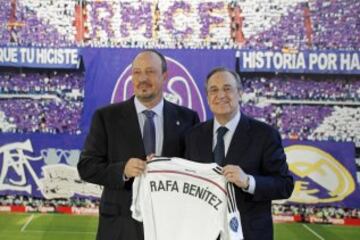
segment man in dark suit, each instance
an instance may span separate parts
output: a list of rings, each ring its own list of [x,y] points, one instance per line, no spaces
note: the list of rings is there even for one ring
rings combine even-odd
[[[137,55],[132,64],[132,81],[134,88],[134,96],[130,99],[121,103],[111,105],[96,111],[93,117],[91,127],[78,163],[78,170],[81,178],[86,181],[104,186],[100,204],[100,215],[97,236],[97,240],[143,240],[143,233],[142,224],[132,219],[130,210],[133,178],[141,174],[146,166],[146,156],[153,154],[171,157],[175,156],[182,157],[184,153],[184,144],[185,132],[200,120],[194,111],[171,103],[163,99],[163,84],[167,77],[167,67],[165,57],[155,50],[145,50]]]
[[[273,230],[271,210],[271,200],[288,198],[293,190],[293,180],[289,172],[279,133],[273,128],[266,124],[253,119],[240,112],[240,103],[242,88],[240,78],[237,73],[225,68],[215,68],[207,77],[206,87],[208,104],[215,118],[201,124],[192,129],[190,133],[186,138],[186,158],[201,162],[216,162],[223,167],[223,173],[227,180],[234,184],[238,208],[240,212],[243,232],[245,240],[262,240],[273,239]]]

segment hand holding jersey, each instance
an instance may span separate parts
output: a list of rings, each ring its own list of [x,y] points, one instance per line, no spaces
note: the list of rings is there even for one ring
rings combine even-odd
[[[144,171],[146,166],[146,162],[141,159],[137,158],[130,158],[126,163],[125,167],[124,168],[124,174],[126,178],[129,178],[138,176]]]
[[[135,178],[133,186],[133,196],[131,208],[133,218],[144,223],[144,230],[145,240],[185,240],[192,239],[203,240],[216,239],[219,234],[221,240],[235,240],[243,239],[241,222],[235,199],[233,185],[226,181],[225,177],[221,174],[221,169],[216,163],[205,164],[193,162],[178,158],[155,158],[148,162],[145,172],[141,175]]]
[[[222,172],[226,179],[228,181],[234,184],[238,187],[246,190],[247,189],[249,188],[249,180],[250,178],[239,166],[235,165],[227,165],[223,167],[223,171]]]
[[[144,172],[146,167],[146,163],[144,160],[137,158],[130,158],[127,162],[124,168],[124,176],[127,180],[128,179],[132,177],[136,177],[140,175]],[[146,158],[147,161],[151,160],[155,155],[156,154],[149,154]]]

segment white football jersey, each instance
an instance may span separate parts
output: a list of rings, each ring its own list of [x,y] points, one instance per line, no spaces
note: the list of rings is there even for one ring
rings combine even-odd
[[[133,195],[131,209],[133,218],[144,223],[144,230],[145,240],[216,240],[219,235],[221,240],[239,240],[243,238],[240,216],[236,205],[234,189],[232,184],[226,181],[225,177],[221,173],[221,168],[215,163],[211,163],[207,164],[194,162],[179,158],[155,158],[147,163],[146,171],[140,176],[135,178],[133,185]]]

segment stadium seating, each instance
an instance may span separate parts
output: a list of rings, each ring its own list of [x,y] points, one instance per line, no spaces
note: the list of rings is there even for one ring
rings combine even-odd
[[[280,75],[282,76],[268,77],[264,77],[258,76],[250,78],[246,78],[244,83],[246,86],[246,92],[254,92],[259,97],[269,97],[277,99],[302,100],[313,100],[336,101],[348,101],[355,102],[360,100],[360,81],[355,77],[347,77],[343,76],[339,77],[335,77],[326,75],[320,76],[310,76],[298,75],[294,76],[290,75]]]
[[[355,0],[343,1],[328,1],[320,0],[312,1],[307,4],[300,1],[285,2],[280,0],[274,1],[231,1],[226,4],[222,1],[204,2],[200,1],[182,2],[177,1],[151,2],[140,3],[135,1],[123,2],[112,0],[101,1],[95,0],[82,1],[82,6],[75,1],[61,0],[26,1],[18,0],[15,15],[10,0],[0,6],[0,44],[8,44],[10,40],[16,44],[42,46],[86,46],[160,48],[206,48],[221,49],[237,48],[260,49],[309,49],[313,50],[334,49],[358,49],[360,45],[360,31],[356,18],[360,13],[360,2]],[[84,31],[84,36],[77,40],[75,36],[80,31]],[[242,37],[242,42],[234,38],[239,33]],[[241,11],[234,11],[235,7]]]
[[[0,101],[0,110],[3,122],[0,127],[0,131],[4,132],[25,133],[39,132],[48,133],[60,133],[81,134],[79,124],[83,106],[84,85],[84,78],[83,73],[75,72],[59,72],[55,71],[45,72],[37,72],[29,71],[24,73],[1,72],[0,77],[0,91],[2,94]]]
[[[276,76],[265,76],[243,77],[244,91],[242,110],[249,115],[269,123],[280,130],[282,137],[288,139],[311,140],[320,140],[351,141],[355,142],[356,146],[360,146],[360,135],[357,129],[360,129],[359,123],[360,115],[359,109],[356,104],[360,101],[360,80],[354,77],[323,76],[287,75],[280,75]]]

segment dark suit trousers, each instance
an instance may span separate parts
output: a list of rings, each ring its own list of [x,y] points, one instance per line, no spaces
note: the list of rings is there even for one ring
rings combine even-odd
[[[113,217],[104,216],[100,216],[99,221],[99,226],[96,240],[144,240],[143,224],[134,220],[130,217],[120,216]]]

